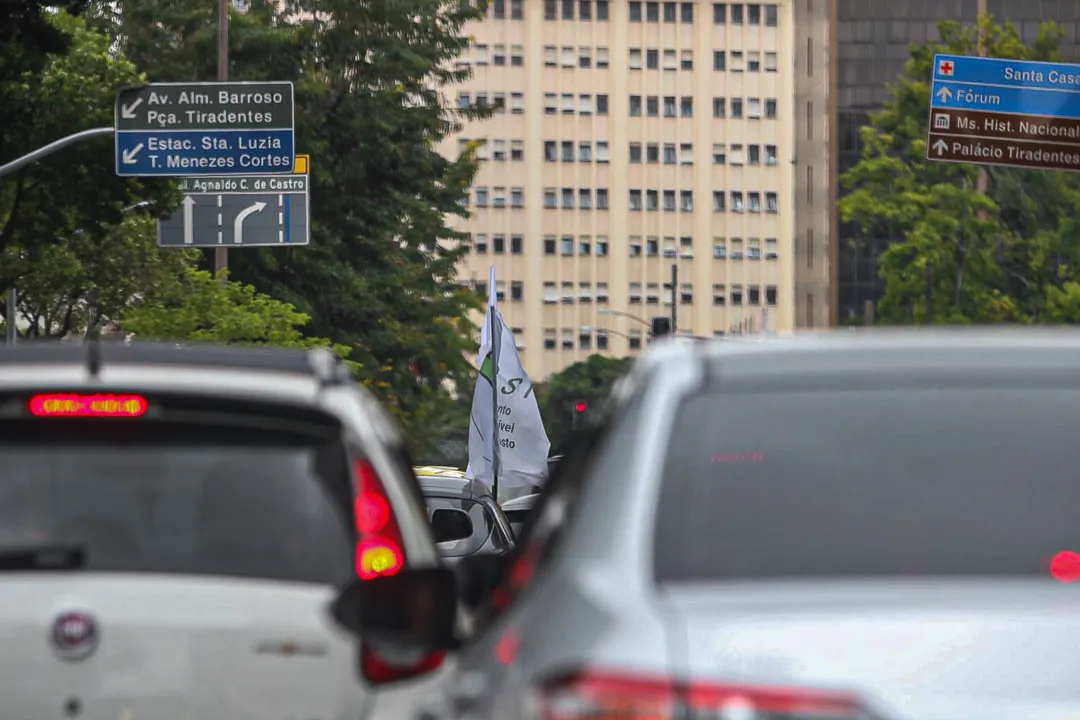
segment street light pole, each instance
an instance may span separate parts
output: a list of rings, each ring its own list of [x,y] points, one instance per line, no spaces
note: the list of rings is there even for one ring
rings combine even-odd
[[[222,82],[228,81],[229,71],[228,63],[229,25],[229,0],[218,0],[218,80]],[[228,270],[228,248],[223,246],[215,247],[214,261],[215,275],[223,279]]]

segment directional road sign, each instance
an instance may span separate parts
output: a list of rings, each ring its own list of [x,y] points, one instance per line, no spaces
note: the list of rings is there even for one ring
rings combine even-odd
[[[937,55],[934,59],[927,152],[927,160],[1044,169],[1080,171],[1080,65],[945,55]]]
[[[308,245],[310,236],[309,175],[305,173],[285,176],[196,177],[182,179],[181,188],[185,194],[181,208],[171,216],[158,222],[158,245],[162,247],[220,247]]]
[[[272,174],[292,173],[294,153],[294,99],[292,82],[166,83],[120,89],[115,104],[115,162],[117,175],[180,177]]]

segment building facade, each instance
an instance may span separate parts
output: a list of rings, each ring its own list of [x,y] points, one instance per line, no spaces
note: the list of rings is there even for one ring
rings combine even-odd
[[[1077,31],[1080,20],[1080,3],[1075,0],[838,0],[837,34],[838,78],[836,97],[840,172],[856,165],[862,152],[858,129],[869,124],[871,112],[881,108],[889,98],[887,86],[903,73],[910,45],[921,45],[938,41],[938,23],[944,20],[954,20],[973,25],[981,10],[989,12],[997,22],[1012,21],[1026,43],[1037,37],[1041,21],[1053,20],[1061,24],[1065,33],[1063,59],[1077,61]],[[877,273],[878,256],[892,239],[885,237],[862,238],[856,228],[840,226],[839,284],[839,308],[841,323],[863,321],[866,303],[876,303],[885,289]]]
[[[458,104],[487,103],[495,107],[493,118],[468,125],[444,147],[451,155],[474,147],[482,163],[470,197],[471,216],[461,227],[471,234],[471,251],[461,266],[461,279],[486,294],[490,265],[496,267],[496,288],[504,318],[515,332],[526,369],[538,380],[593,353],[629,356],[642,348],[652,316],[669,315],[676,300],[678,331],[703,335],[828,325],[835,322],[835,145],[829,89],[834,81],[829,38],[835,27],[831,0],[788,0],[772,3],[656,2],[632,0],[490,0],[486,19],[469,29],[474,39],[468,58],[474,76],[456,90]]]

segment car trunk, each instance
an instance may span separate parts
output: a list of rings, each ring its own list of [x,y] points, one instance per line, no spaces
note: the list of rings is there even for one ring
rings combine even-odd
[[[19,399],[0,405],[0,636],[6,649],[0,660],[0,697],[10,718],[136,719],[149,717],[202,718],[362,718],[364,694],[355,674],[355,647],[326,613],[335,588],[353,577],[354,539],[348,459],[337,422],[310,409],[262,407],[246,402],[237,407],[195,398],[130,396],[122,400]],[[30,419],[19,411],[26,406],[45,411]]]
[[[819,582],[671,583],[664,586],[664,604],[681,648],[674,658],[676,672],[715,685],[826,690],[855,694],[876,720],[1074,720],[1080,716],[1080,609],[1072,588],[1041,580]],[[797,714],[777,716],[788,720],[810,716]]]
[[[363,714],[361,688],[355,677],[353,644],[326,618],[325,607],[333,593],[329,587],[248,579],[228,579],[145,574],[59,572],[6,574],[0,584],[0,635],[6,649],[0,656],[0,688],[6,716],[14,718],[58,718],[67,715],[93,720],[156,717],[194,718],[358,718]],[[97,637],[78,646],[72,636],[62,649],[53,639],[57,621],[73,611],[94,622]]]

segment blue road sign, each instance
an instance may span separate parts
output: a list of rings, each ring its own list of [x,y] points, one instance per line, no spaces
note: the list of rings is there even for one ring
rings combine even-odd
[[[231,83],[167,83],[120,89],[115,106],[115,160],[117,175],[124,176],[193,177],[292,173],[295,153],[293,84],[289,82]]]
[[[936,161],[1015,166],[1036,169],[1058,169],[1080,171],[1080,65],[949,55],[937,55],[934,60],[931,90],[927,158]]]

